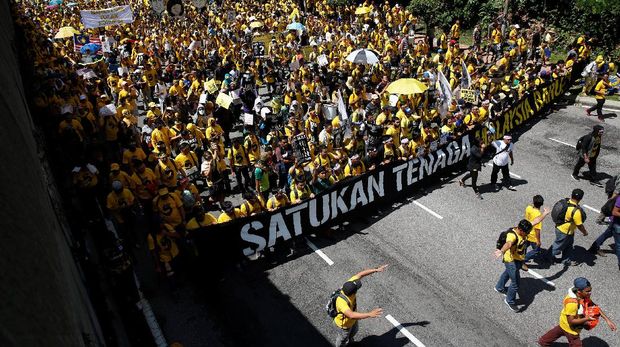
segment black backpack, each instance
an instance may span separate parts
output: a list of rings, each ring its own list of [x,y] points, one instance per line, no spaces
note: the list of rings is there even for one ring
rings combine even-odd
[[[350,307],[351,304],[348,298],[342,293],[341,289],[336,289],[330,296],[329,301],[325,308],[329,317],[334,318],[339,314],[342,314],[342,312],[338,312],[336,306],[336,301],[338,297],[339,297],[345,300]]]
[[[616,176],[609,178],[605,185],[605,193],[609,195],[608,196],[612,195],[615,190],[616,183],[619,178],[620,180],[620,175],[619,175],[617,176]]]
[[[552,209],[551,215],[552,219],[556,226],[556,227],[561,225],[572,221],[575,213],[578,209],[581,213],[583,223],[586,219],[586,214],[580,206],[574,205],[576,207],[572,212],[570,217],[567,221],[565,218],[567,210],[570,204],[568,198],[563,198],[565,199],[561,199],[555,203]]]
[[[496,242],[496,249],[501,249],[504,245],[506,242],[508,233],[512,233],[516,235],[514,236],[518,238],[517,235],[512,228],[510,228],[500,233],[498,238]]]
[[[586,134],[586,135],[581,136],[578,140],[575,146],[576,150],[578,151],[582,150],[583,146],[586,141],[586,138],[591,135],[590,134]]]

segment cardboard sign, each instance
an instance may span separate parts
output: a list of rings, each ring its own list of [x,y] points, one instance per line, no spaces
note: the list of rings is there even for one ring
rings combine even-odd
[[[476,104],[477,102],[477,96],[475,90],[469,89],[461,89],[460,94],[461,92],[461,97],[464,101],[469,103]]]
[[[254,123],[254,118],[253,114],[249,113],[244,113],[244,125],[253,125]]]
[[[82,10],[80,11],[82,23],[86,29],[117,25],[128,24],[132,23],[134,21],[132,9],[128,4],[123,6],[118,6],[100,10]]]
[[[317,57],[317,62],[320,67],[325,66],[329,64],[328,60],[325,54],[323,54]]]
[[[223,93],[220,93],[216,99],[216,104],[228,110],[233,101],[233,98],[227,94]]]
[[[218,87],[214,79],[212,79],[205,82],[205,88],[209,94],[213,94],[218,91]]]

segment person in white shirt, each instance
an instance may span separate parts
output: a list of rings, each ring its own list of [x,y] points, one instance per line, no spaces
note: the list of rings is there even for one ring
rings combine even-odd
[[[497,185],[498,172],[502,170],[502,180],[509,190],[517,190],[512,185],[509,170],[509,160],[512,166],[514,163],[512,137],[509,135],[505,135],[502,140],[497,140],[492,142],[492,146],[494,147],[496,152],[493,158],[493,166],[491,176],[491,184],[495,185],[495,186],[498,191],[501,187],[498,183]]]

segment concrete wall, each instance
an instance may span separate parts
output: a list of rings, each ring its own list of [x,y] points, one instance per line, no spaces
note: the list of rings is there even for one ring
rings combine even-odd
[[[48,190],[49,186],[44,174],[33,134],[33,124],[27,105],[19,71],[17,57],[14,48],[14,31],[8,1],[0,1],[0,228],[0,346],[96,346],[100,337],[95,316],[92,312],[83,284],[70,251],[68,241],[53,207]],[[87,344],[85,340],[96,341]]]

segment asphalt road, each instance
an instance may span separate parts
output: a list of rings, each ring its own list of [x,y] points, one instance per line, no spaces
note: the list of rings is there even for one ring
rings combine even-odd
[[[582,107],[570,106],[530,123],[531,129],[521,134],[513,134],[515,146],[515,165],[511,167],[516,192],[503,189],[498,192],[485,185],[490,181],[490,166],[483,169],[479,179],[484,199],[477,200],[470,187],[461,188],[457,181],[460,175],[448,178],[413,197],[376,211],[374,216],[357,216],[332,239],[317,237],[309,239],[333,262],[333,266],[309,248],[274,265],[262,260],[250,263],[242,270],[228,269],[223,281],[210,284],[206,289],[191,289],[192,295],[208,294],[198,307],[184,297],[174,303],[166,302],[159,293],[153,309],[168,322],[162,326],[169,341],[181,341],[186,346],[327,346],[334,340],[336,331],[324,310],[329,295],[352,275],[365,268],[389,263],[387,271],[366,277],[358,295],[358,311],[369,311],[376,306],[385,309],[382,318],[362,320],[356,340],[360,346],[414,346],[410,336],[421,346],[534,346],[538,337],[557,324],[563,298],[575,277],[586,276],[593,285],[593,298],[616,323],[620,323],[619,286],[620,273],[615,255],[597,259],[584,251],[605,228],[594,223],[597,213],[587,209],[588,217],[585,225],[591,235],[575,237],[576,257],[582,265],[566,268],[561,265],[531,266],[534,271],[555,285],[550,285],[528,273],[523,273],[518,303],[524,307],[522,312],[513,314],[493,288],[504,266],[492,256],[499,232],[517,224],[534,195],[541,194],[549,208],[560,198],[569,196],[572,189],[578,187],[586,191],[582,203],[598,210],[606,200],[603,188],[584,180],[574,181],[570,175],[577,156],[573,147],[550,139],[572,144],[599,123],[595,117],[587,118]],[[606,175],[620,174],[620,120],[608,111],[598,170],[604,184]],[[603,321],[594,331],[581,333],[585,346],[620,346],[620,333],[612,333]],[[546,249],[553,240],[553,227],[550,218],[543,223],[542,245]],[[195,310],[192,316],[180,315],[194,323],[188,328],[183,321],[175,318],[184,307]],[[609,251],[612,240],[603,245]],[[204,276],[210,276],[210,269],[204,269]],[[402,324],[398,329],[394,325],[394,320]],[[222,334],[212,337],[212,330]]]

